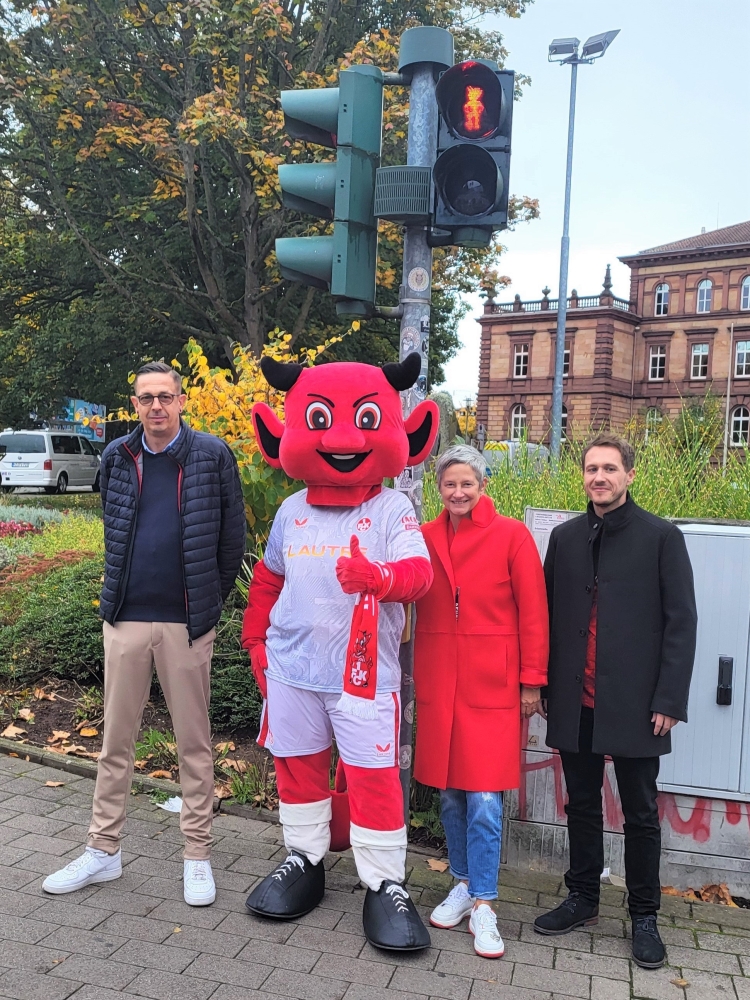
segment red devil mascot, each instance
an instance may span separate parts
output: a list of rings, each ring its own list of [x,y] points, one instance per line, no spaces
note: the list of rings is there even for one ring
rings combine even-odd
[[[284,424],[266,404],[255,404],[252,416],[257,439],[266,461],[308,487],[285,500],[275,517],[262,561],[255,568],[243,630],[242,645],[250,650],[253,673],[265,698],[259,740],[274,756],[287,858],[248,896],[247,908],[258,916],[294,920],[319,905],[325,890],[324,857],[330,846],[331,794],[329,783],[332,735],[336,741],[349,789],[350,838],[359,877],[367,887],[363,916],[365,936],[377,948],[416,950],[430,946],[430,937],[404,885],[407,838],[399,773],[400,671],[398,651],[405,620],[404,604],[423,596],[433,582],[429,556],[411,504],[402,493],[382,487],[383,478],[397,476],[405,466],[421,463],[429,453],[438,429],[437,404],[423,400],[404,423],[399,391],[413,387],[421,371],[417,353],[381,368],[359,363],[335,363],[309,368],[264,358],[260,365],[270,385],[286,392]]]

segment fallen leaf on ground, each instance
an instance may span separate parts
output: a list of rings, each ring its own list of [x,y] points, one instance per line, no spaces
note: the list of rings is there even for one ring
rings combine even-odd
[[[170,771],[162,770],[156,770],[149,773],[147,777],[156,778],[162,778],[170,780],[172,778],[172,774]]]
[[[447,862],[436,859],[431,858],[426,861],[428,866],[432,871],[441,872],[445,872],[449,868],[449,864]]]
[[[77,756],[97,761],[101,755],[101,752],[91,752],[87,751],[82,747],[74,747],[73,750]]]
[[[65,785],[65,782],[59,781],[45,781],[45,787],[60,787]]]
[[[716,903],[733,907],[738,907],[733,899],[726,883],[705,885],[696,893],[703,902],[712,903]]]
[[[677,978],[669,981],[674,985],[680,987],[686,987],[690,985],[688,981],[682,978]]]
[[[12,724],[9,724],[6,728],[0,735],[3,737],[12,739],[22,735],[27,734],[27,731]]]
[[[17,758],[20,756],[16,753],[12,752],[8,754],[9,757],[13,757]]]
[[[53,693],[55,692],[50,693],[46,692],[43,688],[39,687],[34,689],[34,698],[37,700],[44,700],[55,701],[57,696]]]
[[[230,741],[222,742],[215,745],[214,749],[220,753],[224,753],[230,751],[235,751],[236,748],[234,743]]]
[[[247,761],[239,760],[232,758],[226,758],[218,762],[219,766],[225,769],[232,769],[239,773],[244,773],[247,769]]]
[[[79,735],[84,738],[91,738],[96,736],[100,733],[96,728],[92,727],[87,727],[79,730]]]
[[[66,731],[55,731],[53,730],[52,734],[48,738],[47,742],[52,743],[59,742],[67,739],[70,735],[70,733]]]
[[[221,800],[232,797],[231,787],[227,784],[217,784],[214,791],[215,797]]]
[[[181,927],[176,927],[173,929],[173,933],[181,933],[182,929]]]
[[[17,712],[17,717],[25,721],[32,722],[34,721],[34,713],[28,708],[22,708]]]
[[[140,760],[134,761],[134,768],[141,771],[144,770],[148,762],[148,758]]]

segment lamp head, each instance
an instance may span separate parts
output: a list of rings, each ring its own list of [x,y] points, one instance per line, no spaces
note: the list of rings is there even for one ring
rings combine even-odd
[[[552,41],[549,46],[548,61],[553,62],[565,62],[572,58],[576,58],[580,42],[578,38],[559,38]]]
[[[582,59],[594,59],[602,57],[614,39],[619,33],[620,29],[613,30],[591,36],[584,44],[581,55]]]

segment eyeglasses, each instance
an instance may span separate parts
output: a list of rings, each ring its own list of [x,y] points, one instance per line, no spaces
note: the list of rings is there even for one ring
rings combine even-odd
[[[178,398],[178,394],[162,392],[155,397],[153,394],[145,393],[136,397],[141,405],[145,407],[149,407],[153,405],[155,398],[157,398],[162,406],[169,406]]]

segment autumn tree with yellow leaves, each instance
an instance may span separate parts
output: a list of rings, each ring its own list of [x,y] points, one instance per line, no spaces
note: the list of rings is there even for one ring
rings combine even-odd
[[[0,222],[0,360],[9,328],[34,322],[49,359],[73,352],[86,368],[88,339],[95,341],[96,386],[137,366],[141,358],[172,354],[192,336],[204,345],[211,360],[233,363],[235,342],[258,356],[275,328],[287,330],[295,347],[312,348],[343,331],[329,296],[280,277],[273,250],[278,235],[324,232],[326,224],[300,217],[281,208],[277,177],[278,164],[318,158],[322,152],[286,137],[279,100],[281,88],[335,86],[338,70],[356,62],[374,62],[385,70],[396,69],[399,34],[419,22],[452,28],[458,55],[506,59],[499,34],[476,27],[487,15],[521,16],[529,0],[372,0],[136,0],[8,0],[0,6],[0,194],[13,208]],[[435,375],[457,346],[456,327],[465,293],[477,290],[487,269],[499,267],[500,245],[484,250],[443,250],[436,252],[431,370]],[[371,319],[357,335],[333,346],[330,356],[382,362],[395,356],[397,325]],[[383,163],[404,162],[408,119],[408,90],[386,88]],[[400,274],[401,230],[385,224],[380,232],[379,293],[384,304],[395,304]],[[513,198],[510,206],[515,219],[533,218],[539,209],[531,198]],[[10,224],[18,244],[12,273],[2,252]],[[77,372],[63,365],[59,378],[71,381]]]

